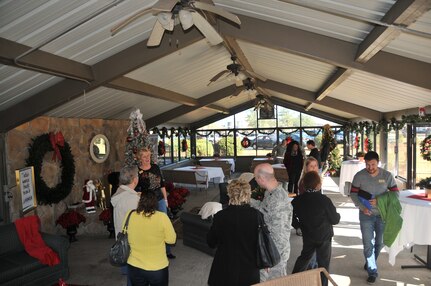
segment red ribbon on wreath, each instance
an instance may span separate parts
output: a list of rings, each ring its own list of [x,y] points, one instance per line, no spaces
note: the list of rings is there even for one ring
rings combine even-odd
[[[244,148],[248,148],[250,146],[251,142],[247,137],[244,137],[241,142],[241,146]]]
[[[364,151],[367,153],[369,150],[369,145],[370,141],[369,143],[369,138],[366,138],[364,144]]]
[[[61,131],[57,132],[50,132],[49,135],[49,139],[54,152],[52,160],[55,161],[57,157],[60,162],[62,159],[61,154],[59,148],[60,147],[64,147],[64,145],[65,141]]]
[[[182,143],[182,152],[186,152],[188,148],[188,144],[186,139],[183,139],[181,143]]]
[[[355,139],[354,145],[354,149],[358,150],[359,146],[359,136],[356,136]]]
[[[163,156],[164,155],[166,151],[165,149],[165,145],[163,141],[159,141],[158,146],[158,154],[159,156]]]

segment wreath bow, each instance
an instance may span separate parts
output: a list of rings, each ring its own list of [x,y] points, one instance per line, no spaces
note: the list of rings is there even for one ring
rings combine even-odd
[[[54,152],[52,160],[55,161],[57,157],[60,162],[62,159],[61,154],[59,148],[60,147],[64,147],[64,141],[65,143],[64,137],[61,131],[57,132],[50,132],[49,135],[49,139]]]

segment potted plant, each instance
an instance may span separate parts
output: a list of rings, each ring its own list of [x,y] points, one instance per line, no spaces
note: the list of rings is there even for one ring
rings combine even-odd
[[[56,221],[56,225],[60,225],[65,229],[66,229],[67,233],[69,236],[69,242],[73,242],[77,240],[75,236],[76,235],[79,224],[86,221],[86,219],[83,215],[72,209],[67,209]]]
[[[113,238],[115,229],[114,230],[113,218],[112,209],[110,208],[105,208],[99,215],[99,221],[100,219],[103,223],[103,224],[107,226],[107,230],[110,234],[109,233],[109,238]]]
[[[418,185],[421,189],[425,189],[425,193],[428,198],[431,198],[431,177],[427,177],[419,181],[416,185],[417,187]]]

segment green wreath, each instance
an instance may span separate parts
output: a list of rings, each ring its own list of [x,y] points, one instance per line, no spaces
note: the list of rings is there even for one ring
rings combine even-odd
[[[47,152],[54,151],[50,141],[49,134],[46,133],[32,139],[32,143],[29,148],[29,156],[26,162],[27,166],[34,166],[36,193],[38,203],[42,205],[49,205],[59,202],[70,194],[73,185],[75,172],[75,164],[73,156],[71,152],[70,145],[66,142],[64,142],[64,147],[58,147],[62,158],[61,163],[62,172],[61,175],[61,182],[52,188],[48,187],[41,175],[43,160]]]
[[[420,144],[420,152],[424,160],[431,161],[431,135],[428,135]]]

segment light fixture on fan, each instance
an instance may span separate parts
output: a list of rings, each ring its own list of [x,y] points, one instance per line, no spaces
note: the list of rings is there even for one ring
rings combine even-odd
[[[239,18],[235,15],[213,5],[197,1],[198,0],[160,0],[151,8],[147,8],[136,13],[118,24],[111,29],[112,36],[135,20],[149,13],[151,13],[157,17],[153,29],[147,42],[147,46],[156,46],[160,45],[165,30],[173,31],[175,23],[175,19],[178,18],[181,25],[184,30],[190,29],[194,24],[198,30],[205,36],[211,45],[215,45],[220,43],[224,40],[211,25],[199,12],[210,12],[218,15],[239,25],[241,24]]]

